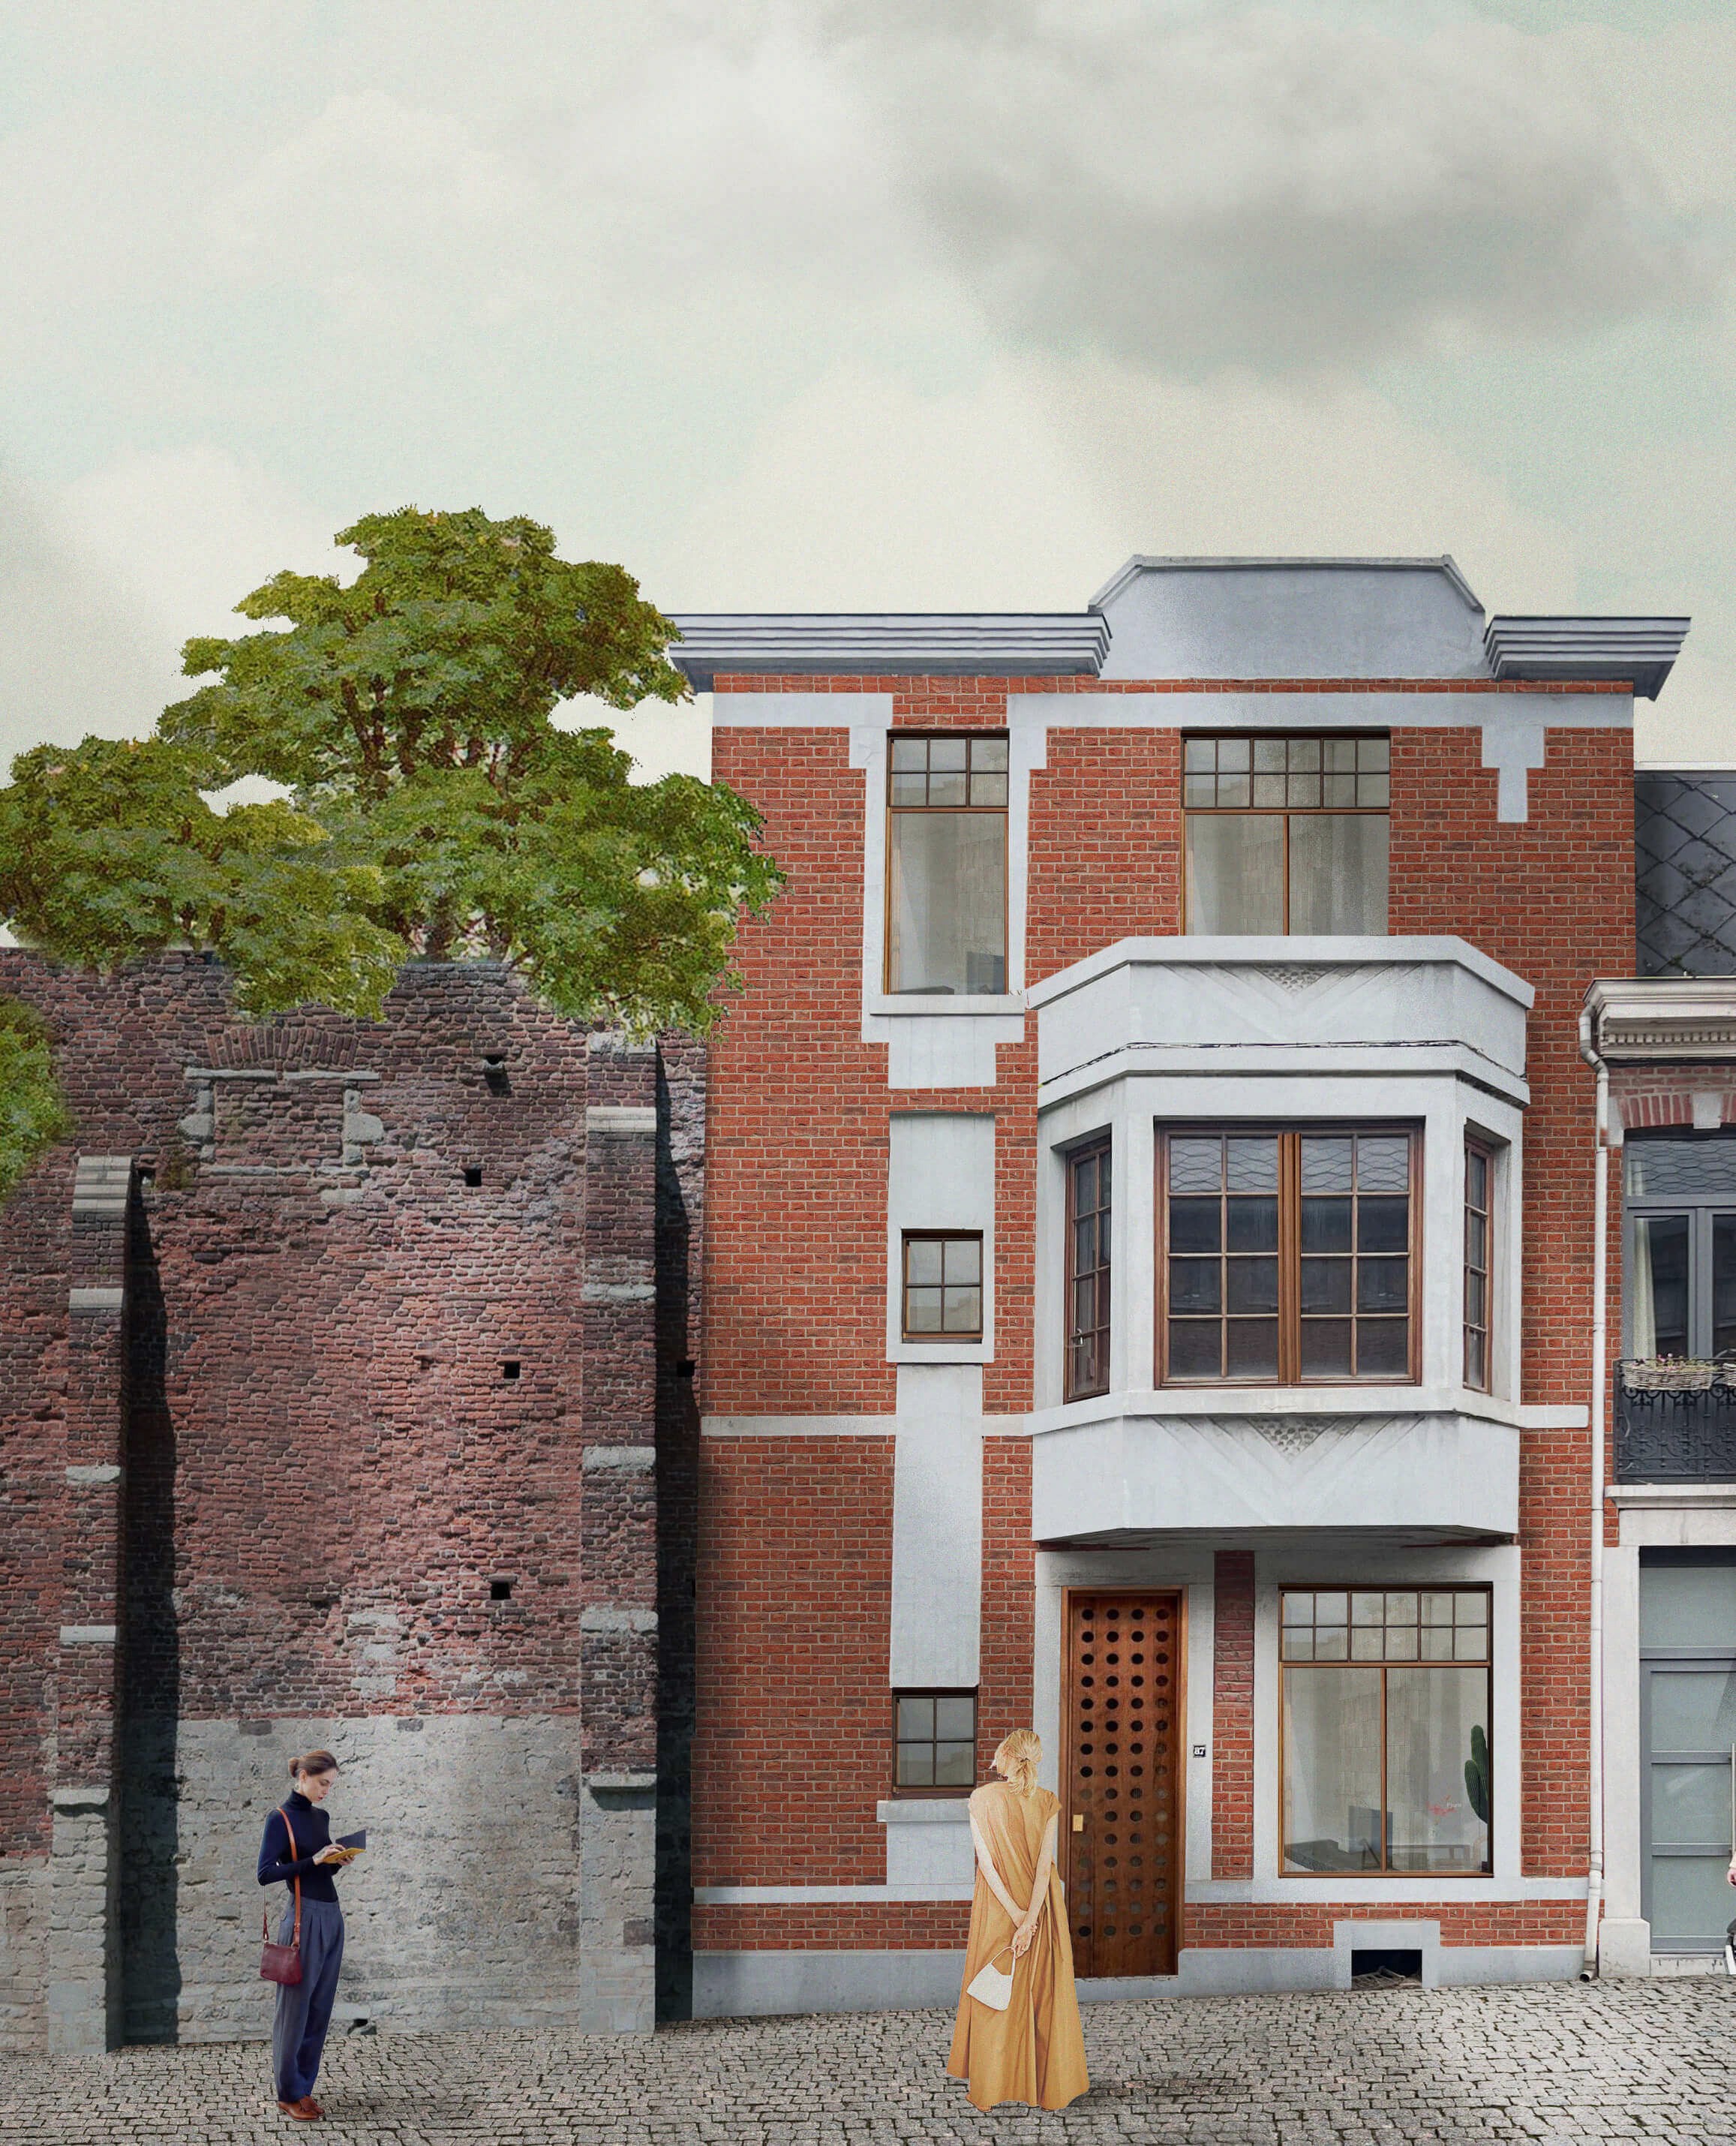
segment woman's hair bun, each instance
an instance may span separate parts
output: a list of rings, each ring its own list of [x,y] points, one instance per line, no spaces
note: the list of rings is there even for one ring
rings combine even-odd
[[[338,1761],[330,1751],[319,1749],[292,1759],[289,1762],[289,1774],[292,1781],[303,1774],[312,1776],[338,1770]]]

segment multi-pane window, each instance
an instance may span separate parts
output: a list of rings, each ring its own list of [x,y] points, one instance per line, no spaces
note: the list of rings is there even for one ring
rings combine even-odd
[[[1281,1611],[1283,1867],[1287,1872],[1482,1874],[1490,1869],[1491,1808],[1489,1595],[1482,1588],[1285,1590]]]
[[[1465,1150],[1464,1280],[1464,1380],[1467,1386],[1487,1391],[1490,1383],[1489,1345],[1491,1231],[1494,1167],[1489,1151],[1475,1142],[1467,1142]]]
[[[1105,1139],[1068,1155],[1068,1322],[1065,1394],[1068,1400],[1107,1391],[1110,1312],[1111,1155],[1110,1142]]]
[[[886,987],[889,992],[925,995],[1003,994],[1006,988],[1006,923],[1008,743],[1005,736],[956,733],[940,736],[895,735],[889,742]]]
[[[1413,1378],[1414,1135],[1402,1129],[1171,1132],[1163,1142],[1165,1378],[1180,1383],[1219,1380],[1281,1383]]]
[[[983,1238],[981,1232],[953,1233],[907,1231],[903,1234],[902,1330],[905,1340],[980,1340],[982,1332]]]
[[[974,1785],[977,1702],[975,1692],[900,1692],[894,1694],[895,1789],[902,1792],[968,1792]]]
[[[1389,746],[1384,736],[1193,736],[1184,741],[1185,930],[1193,934],[1385,934],[1388,903]]]
[[[1716,1134],[1699,1139],[1630,1136],[1625,1149],[1628,1248],[1628,1351],[1634,1358],[1683,1357],[1705,1359],[1736,1355],[1736,1137]]]

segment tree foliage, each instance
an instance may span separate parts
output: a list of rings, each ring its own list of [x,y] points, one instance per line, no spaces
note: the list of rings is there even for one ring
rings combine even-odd
[[[237,606],[265,630],[186,644],[183,671],[211,681],[166,711],[149,741],[40,748],[20,756],[0,801],[0,914],[19,936],[52,955],[102,969],[169,945],[209,946],[231,968],[242,1006],[260,1016],[312,1001],[375,1016],[403,959],[491,956],[513,966],[554,1009],[576,1018],[704,1031],[714,1018],[739,915],[771,900],[781,876],[757,846],[758,816],[729,790],[683,776],[638,786],[606,730],[561,731],[551,719],[562,700],[588,693],[618,707],[684,696],[686,685],[664,653],[675,632],[619,566],[557,560],[551,532],[531,521],[407,510],[365,518],[338,534],[366,562],[353,582],[282,572]],[[203,796],[248,775],[288,786],[290,800],[215,811]]]
[[[49,1038],[45,1026],[32,1010],[0,997],[0,1200],[3,1200],[39,1153],[70,1130],[70,1118],[54,1073]]]
[[[639,786],[607,730],[562,731],[551,718],[563,700],[589,694],[616,708],[685,697],[686,682],[665,655],[676,631],[618,566],[557,560],[552,532],[531,521],[410,509],[365,517],[337,536],[365,561],[355,581],[281,572],[236,606],[262,631],[186,643],[182,670],[204,684],[166,711],[149,740],[41,747],[18,756],[0,797],[0,921],[47,955],[103,971],[171,946],[210,948],[232,971],[239,1006],[258,1016],[312,1001],[374,1018],[404,959],[491,956],[508,964],[556,1011],[633,1028],[708,1029],[735,978],[729,959],[739,916],[765,906],[782,884],[751,806],[726,788],[681,775]],[[207,796],[248,775],[287,787],[287,800],[216,811]]]

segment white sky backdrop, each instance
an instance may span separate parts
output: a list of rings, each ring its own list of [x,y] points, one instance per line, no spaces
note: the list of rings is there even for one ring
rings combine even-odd
[[[102,0],[71,10],[0,0],[0,759],[42,738],[141,731],[179,693],[177,650],[278,566],[330,565],[330,533],[361,512],[414,503],[530,513],[555,527],[565,556],[618,559],[664,609],[1079,608],[1129,552],[1453,553],[1489,609],[1691,611],[1689,650],[1639,734],[1648,759],[1736,761],[1736,9],[1726,0],[1389,0],[1354,7],[1153,0]],[[703,709],[632,716],[621,727],[647,772],[706,764]]]

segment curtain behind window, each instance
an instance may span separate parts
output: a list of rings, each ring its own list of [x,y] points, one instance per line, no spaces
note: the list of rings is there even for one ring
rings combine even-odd
[[[1005,818],[999,813],[950,813],[925,811],[891,814],[890,987],[894,992],[999,993],[1005,990]]]

